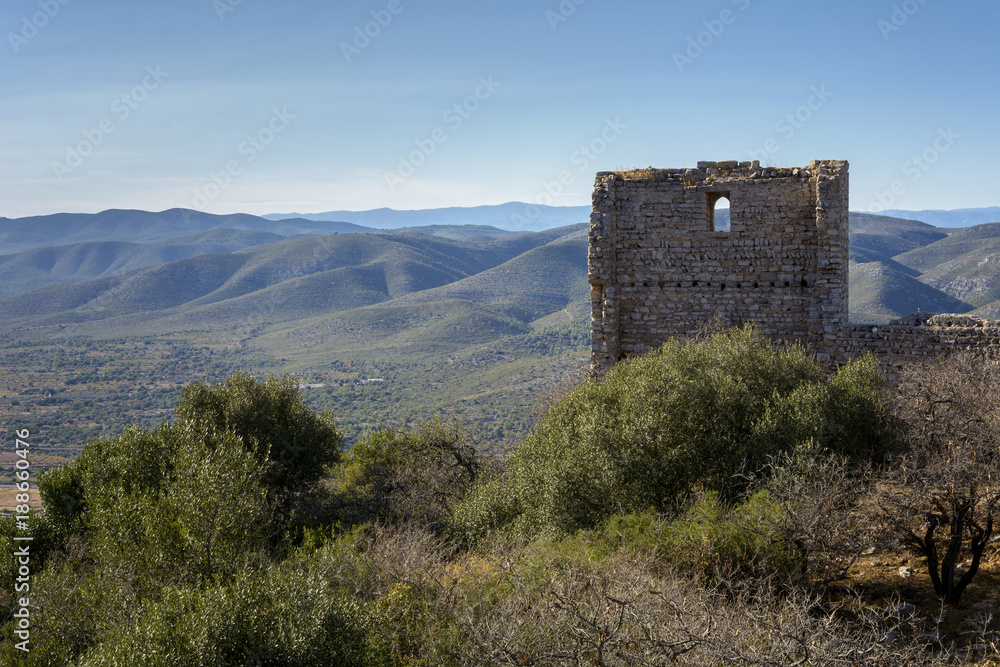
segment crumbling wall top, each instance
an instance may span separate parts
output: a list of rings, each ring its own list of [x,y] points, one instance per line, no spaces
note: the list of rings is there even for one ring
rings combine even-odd
[[[848,162],[839,160],[813,160],[805,168],[762,167],[758,161],[704,161],[698,162],[696,168],[681,168],[659,169],[651,167],[631,170],[598,172],[596,180],[647,181],[657,182],[674,181],[686,183],[701,182],[708,184],[717,180],[742,179],[799,178],[808,179],[814,176],[837,176],[847,171]]]

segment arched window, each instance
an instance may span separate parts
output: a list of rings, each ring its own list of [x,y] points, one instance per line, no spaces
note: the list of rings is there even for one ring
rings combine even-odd
[[[708,214],[709,230],[719,232],[730,232],[731,228],[730,223],[730,192],[710,192],[707,196]]]

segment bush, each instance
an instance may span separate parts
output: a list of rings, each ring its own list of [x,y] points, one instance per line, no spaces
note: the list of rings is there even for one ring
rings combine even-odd
[[[348,462],[339,476],[340,491],[350,519],[356,522],[372,520],[393,521],[413,521],[437,528],[444,525],[457,503],[462,500],[480,472],[481,463],[476,449],[463,429],[454,424],[436,418],[405,432],[387,427],[368,435],[351,448]]]
[[[342,437],[330,413],[316,414],[306,406],[294,381],[287,377],[280,380],[271,376],[261,381],[251,375],[236,371],[220,384],[211,386],[203,382],[195,383],[184,388],[181,401],[174,408],[178,422],[189,422],[223,432],[231,430],[239,436],[247,450],[253,453],[265,467],[264,483],[272,493],[286,505],[294,493],[323,476],[326,468],[340,461],[343,445]]]
[[[308,561],[293,561],[265,572],[244,574],[227,584],[204,588],[182,588],[166,590],[162,601],[148,604],[137,624],[104,642],[80,662],[83,667],[180,666],[197,664],[207,667],[241,667],[245,665],[362,666],[371,662],[366,640],[367,633],[365,616],[359,606],[345,591],[341,591]]]
[[[694,490],[716,491],[726,502],[738,498],[744,487],[735,477],[740,471],[757,471],[773,456],[806,444],[816,449],[864,457],[882,455],[891,443],[892,426],[880,394],[882,378],[876,361],[869,357],[845,366],[831,380],[800,346],[778,349],[756,328],[747,327],[715,335],[702,342],[685,344],[670,342],[648,355],[616,365],[602,381],[587,381],[550,408],[533,432],[508,457],[506,476],[500,486],[476,490],[453,517],[452,526],[459,539],[475,539],[500,525],[484,517],[506,518],[515,510],[514,528],[529,535],[544,530],[567,532],[595,525],[612,514],[676,507]]]
[[[753,494],[744,502],[730,508],[721,502],[717,494],[710,493],[696,503],[677,520],[670,523],[664,533],[664,555],[668,561],[699,576],[702,581],[716,581],[729,578],[736,574],[753,576],[779,574],[786,578],[800,571],[804,563],[795,546],[784,538],[780,529],[784,508],[764,489]]]

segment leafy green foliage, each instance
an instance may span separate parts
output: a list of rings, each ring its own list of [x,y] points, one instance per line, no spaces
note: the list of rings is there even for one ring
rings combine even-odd
[[[187,587],[167,590],[161,601],[148,603],[138,624],[108,639],[80,662],[84,667],[179,666],[195,664],[210,667],[239,667],[258,664],[275,665],[360,667],[370,663],[366,642],[366,621],[360,606],[317,568],[294,559],[262,573],[248,572],[228,583],[205,588]]]
[[[389,428],[383,428],[368,435],[351,448],[349,461],[339,476],[340,493],[351,517],[355,522],[367,520],[414,521],[432,526],[443,526],[453,509],[476,480],[481,468],[481,461],[470,438],[460,426],[435,418],[406,432]]]
[[[340,459],[343,440],[330,414],[315,415],[303,402],[296,383],[287,377],[281,380],[271,377],[261,380],[237,370],[221,384],[210,386],[204,382],[187,386],[174,412],[179,423],[190,422],[200,428],[211,428],[223,431],[233,431],[241,440],[247,451],[252,452],[264,467],[264,483],[272,492],[286,500],[296,490],[322,476],[326,467],[336,464]]]
[[[735,574],[764,576],[775,573],[791,576],[803,566],[801,556],[793,545],[784,538],[779,529],[784,508],[763,490],[753,494],[744,502],[730,508],[720,500],[717,494],[711,493],[696,503],[677,520],[668,525],[663,536],[665,546],[664,553],[671,562],[697,574],[703,580],[718,580]]]
[[[587,381],[551,408],[532,433],[509,456],[505,478],[473,494],[455,514],[452,525],[460,539],[474,539],[499,525],[483,516],[501,519],[517,514],[513,524],[518,531],[530,534],[545,530],[567,532],[594,525],[614,513],[670,508],[698,487],[715,491],[732,500],[742,490],[734,478],[740,471],[757,471],[774,455],[805,446],[857,456],[878,456],[888,446],[891,427],[880,397],[881,375],[874,359],[864,359],[844,367],[834,378],[827,381],[818,365],[799,346],[779,350],[755,328],[749,327],[715,335],[706,341],[684,345],[670,342],[651,354],[615,366],[603,381]]]

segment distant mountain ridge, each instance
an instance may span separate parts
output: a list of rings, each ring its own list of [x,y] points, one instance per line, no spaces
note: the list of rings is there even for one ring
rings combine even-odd
[[[263,232],[285,237],[299,234],[394,233],[413,231],[457,239],[471,236],[502,237],[517,233],[482,224],[433,224],[381,229],[335,220],[309,220],[298,218],[271,220],[247,214],[215,215],[187,209],[172,209],[160,212],[111,209],[95,214],[75,214],[65,213],[14,219],[0,218],[0,257],[38,248],[61,246],[85,242],[116,241],[135,243],[151,243],[165,241],[182,241],[181,237],[216,230]]]
[[[385,208],[363,211],[332,211],[314,214],[269,214],[262,217],[271,220],[281,220],[296,218],[316,221],[337,220],[384,229],[430,225],[474,224],[491,226],[510,231],[541,231],[547,229],[589,222],[591,206],[572,206],[562,207],[539,205],[520,202],[510,202],[505,204],[470,207],[456,207],[414,210],[398,210]]]
[[[110,209],[96,214],[81,214],[65,213],[14,219],[0,218],[0,255],[7,255],[31,249],[95,241],[123,241],[135,243],[151,243],[218,229],[266,232],[286,236],[297,234],[324,234],[375,231],[352,223],[333,221],[317,222],[309,220],[288,219],[277,222],[246,214],[217,215],[186,209],[171,209],[160,212],[133,210]]]
[[[919,221],[933,225],[937,227],[952,228],[967,227],[995,222],[1000,222],[1000,206],[992,207],[954,209],[952,210],[922,210],[918,211],[893,209],[882,211],[880,215]]]
[[[272,220],[246,214],[214,215],[179,208],[158,213],[113,209],[97,214],[60,214],[18,219],[0,219],[0,313],[10,322],[45,324],[142,316],[147,323],[226,321],[265,298],[275,318],[287,321],[398,301],[400,307],[410,308],[444,299],[478,304],[477,308],[506,303],[491,296],[506,278],[524,286],[521,327],[567,299],[552,294],[545,267],[560,264],[554,285],[574,291],[570,301],[587,300],[579,286],[586,278],[586,223],[520,234],[482,223],[518,210],[519,203],[500,206],[413,212],[383,210],[367,212],[371,221],[426,224],[383,230],[347,221],[288,218]],[[962,312],[982,316],[1000,316],[1000,222],[964,228],[942,228],[916,220],[854,212],[850,214],[850,308],[852,321],[883,322],[917,310]],[[536,220],[553,220],[557,214],[576,220],[585,211],[580,207],[539,207]],[[531,285],[546,295],[542,307],[529,306]],[[536,248],[572,233],[574,240],[542,252]],[[463,220],[461,225],[448,224],[439,217]],[[579,255],[566,265],[567,253]],[[525,256],[502,270],[499,266]],[[512,306],[502,305],[507,318]]]
[[[994,318],[1000,316],[1000,222],[963,228],[939,228],[923,222],[878,215],[851,213],[849,301],[852,321],[880,323],[917,311],[967,313],[975,317]]]

